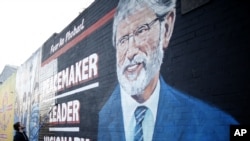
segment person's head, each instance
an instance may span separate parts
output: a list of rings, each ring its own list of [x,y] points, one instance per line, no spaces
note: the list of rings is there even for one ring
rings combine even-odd
[[[149,85],[157,83],[151,81],[158,81],[160,68],[163,60],[164,51],[168,46],[172,33],[174,27],[175,17],[175,0],[120,0],[117,7],[117,11],[114,18],[113,29],[113,44],[116,48],[117,68],[117,73],[120,84],[125,90],[125,91],[131,95],[139,95],[144,93]]]
[[[19,131],[23,130],[25,127],[20,123],[22,122],[16,122],[13,126],[14,130]]]

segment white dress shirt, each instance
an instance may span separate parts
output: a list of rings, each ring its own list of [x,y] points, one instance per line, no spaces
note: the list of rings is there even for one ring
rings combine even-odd
[[[121,88],[121,98],[123,115],[124,125],[125,135],[126,141],[133,141],[134,137],[134,130],[136,123],[134,115],[134,112],[137,107],[143,105],[147,107],[148,109],[146,113],[142,124],[144,141],[152,141],[152,140],[157,112],[159,98],[160,84],[159,79],[158,81],[155,90],[154,90],[152,95],[150,96],[148,100],[143,103],[139,103],[136,101],[128,94]]]

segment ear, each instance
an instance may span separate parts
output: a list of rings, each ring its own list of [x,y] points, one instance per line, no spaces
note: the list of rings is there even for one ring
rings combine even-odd
[[[176,15],[175,10],[176,9],[172,9],[172,10],[168,12],[168,13],[164,19],[163,24],[164,24],[164,28],[163,33],[164,31],[163,40],[163,49],[166,49],[167,48],[173,32],[175,20]]]

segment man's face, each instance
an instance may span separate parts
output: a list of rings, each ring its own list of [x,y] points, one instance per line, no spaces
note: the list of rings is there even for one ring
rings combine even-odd
[[[163,49],[160,35],[161,37],[160,23],[156,16],[151,9],[146,7],[138,10],[133,14],[127,17],[119,23],[117,29],[116,41],[116,45],[117,53],[116,51],[117,65],[117,71],[118,79],[121,85],[129,95],[138,95],[142,94],[152,79],[154,77],[158,74],[162,62],[163,56]]]
[[[25,127],[21,122],[19,128],[21,129],[25,129]]]

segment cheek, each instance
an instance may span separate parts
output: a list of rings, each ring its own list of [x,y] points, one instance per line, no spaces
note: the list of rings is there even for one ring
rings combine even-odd
[[[116,57],[117,63],[119,67],[124,63],[125,59],[125,53],[121,51],[117,50]]]
[[[145,36],[143,40],[141,40],[140,44],[146,49],[144,50],[148,50],[155,49],[157,46],[158,48],[159,38],[159,32],[153,31],[155,32],[150,32],[146,37]]]
[[[140,50],[143,52],[148,54],[149,51],[155,50],[158,46],[158,40],[155,39],[157,38],[148,38],[146,39],[142,42]]]

